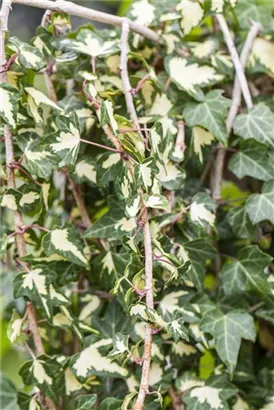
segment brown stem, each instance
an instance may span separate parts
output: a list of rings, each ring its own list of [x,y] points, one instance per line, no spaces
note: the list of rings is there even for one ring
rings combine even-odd
[[[177,396],[172,386],[171,388],[170,386],[169,393],[172,403],[173,410],[183,410],[184,408],[183,403],[182,405],[181,398],[178,396]]]
[[[106,146],[102,144],[96,143],[95,142],[83,139],[80,139],[80,141],[85,143],[91,145],[108,150],[109,151],[122,154],[125,151],[119,150],[121,149],[116,149]]]
[[[73,195],[80,213],[80,214],[82,221],[86,228],[88,228],[92,225],[91,224],[90,218],[88,213],[80,191],[79,188],[71,178],[68,174],[68,179],[70,183]]]

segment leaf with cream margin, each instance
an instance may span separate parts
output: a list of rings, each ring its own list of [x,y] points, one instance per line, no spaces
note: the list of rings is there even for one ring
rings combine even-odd
[[[273,123],[274,125],[274,115],[268,106],[262,103],[260,103],[252,107],[247,114],[239,114],[236,118],[233,124],[233,129],[236,135],[238,135],[244,139],[253,139],[261,143],[273,148],[274,146]]]
[[[190,63],[186,58],[178,57],[168,57],[165,61],[165,66],[171,80],[175,82],[179,89],[185,91],[199,101],[203,101],[204,95],[201,88],[207,86],[223,81],[223,76],[217,73],[213,67],[205,65],[200,66],[196,63]]]
[[[73,226],[67,225],[61,228],[56,228],[52,230],[43,237],[42,245],[46,255],[57,254],[64,257],[66,259],[71,262],[81,266],[87,267],[88,263],[82,252],[82,245],[77,232]]]
[[[255,69],[256,72],[265,71],[272,76],[274,75],[274,65],[273,61],[274,49],[274,43],[264,38],[256,38],[253,44],[250,56],[248,62],[249,66]],[[260,68],[262,65],[262,69]]]
[[[236,394],[238,390],[235,386],[228,381],[225,375],[219,375],[215,376],[212,376],[207,379],[204,385],[198,384],[186,392],[183,397],[183,401],[186,405],[186,409],[189,410],[195,409],[196,410],[229,410],[230,408],[227,402],[227,400]]]
[[[127,202],[131,200],[135,190],[135,183],[134,178],[129,168],[124,164],[123,165],[123,166],[115,181],[115,190],[116,194],[121,201],[127,201]]]
[[[154,19],[155,17],[155,7],[146,0],[140,0],[140,1],[133,3],[130,10],[130,13],[136,23],[146,26],[150,25]]]
[[[183,339],[189,342],[188,331],[184,324],[185,322],[184,317],[181,312],[177,311],[176,311],[172,318],[172,319],[168,324],[166,328],[167,329],[167,333],[172,337],[177,344],[181,339]]]
[[[215,39],[211,38],[209,38],[209,39],[203,42],[196,42],[190,43],[190,46],[191,52],[196,58],[200,59],[204,59],[210,57],[218,47],[218,44]]]
[[[102,127],[105,125],[109,125],[115,135],[116,135],[119,128],[116,119],[114,118],[114,114],[113,105],[111,101],[105,100],[100,105],[99,115],[98,115],[100,123]]]
[[[6,83],[2,83],[0,86],[0,99],[1,103],[0,108],[0,115],[4,121],[8,125],[13,129],[15,128],[17,123],[18,103],[20,96],[17,89],[10,85]]]
[[[74,180],[79,184],[85,182],[89,183],[90,184],[96,184],[97,172],[94,159],[91,157],[87,156],[83,158],[81,155],[81,159],[80,159],[76,162],[74,170],[72,175]]]
[[[34,47],[24,42],[23,42],[16,37],[11,37],[9,40],[10,44],[11,43],[16,47],[18,55],[18,61],[22,67],[36,71],[39,71],[46,66],[46,63],[45,58],[42,52],[36,47]]]
[[[26,132],[17,137],[17,141],[20,148],[24,153],[22,165],[29,171],[31,175],[39,177],[44,179],[48,181],[52,173],[53,167],[53,160],[54,156],[46,148],[39,145],[39,141],[38,136],[32,133]]]
[[[183,115],[186,122],[187,126],[192,127],[198,126],[203,127],[212,133],[214,137],[226,145],[227,143],[227,137],[226,124],[225,124],[227,113],[227,109],[230,105],[231,101],[228,99],[222,96],[224,90],[214,90],[207,93],[203,102],[199,103],[193,103],[191,102],[187,104],[183,112]]]
[[[190,33],[193,28],[198,26],[204,14],[203,10],[200,4],[199,3],[188,0],[182,0],[177,4],[176,9],[177,11],[181,12],[183,17],[182,18],[180,22],[180,25],[183,31],[184,35],[186,35]]]
[[[70,114],[70,116],[65,116],[61,115],[57,117],[56,122],[57,128],[59,130],[43,138],[40,144],[46,148],[48,147],[58,163],[59,167],[70,166],[74,165],[77,159],[80,146],[80,126],[78,118],[75,112]]]
[[[37,106],[40,106],[40,104],[44,104],[53,108],[59,111],[63,111],[62,108],[61,108],[44,94],[40,91],[32,87],[25,87],[25,89],[24,90],[32,97],[34,101]]]
[[[257,245],[253,245],[242,248],[238,254],[238,260],[224,264],[220,272],[220,278],[224,292],[228,295],[236,294],[235,295],[255,293],[268,303],[272,305],[274,304],[274,299],[270,285],[267,281],[267,277],[264,272],[265,268],[272,262],[272,257],[259,249]]]
[[[197,223],[203,226],[205,226],[205,224],[210,224],[208,225],[213,226],[215,222],[215,215],[214,213],[216,209],[216,205],[208,194],[202,193],[197,193],[192,199],[192,200],[189,211],[190,218],[192,222]]]
[[[125,209],[125,213],[127,217],[132,218],[136,217],[140,209],[141,205],[141,198],[140,194],[137,194],[128,200]]]
[[[119,153],[111,153],[107,152],[100,156],[100,157],[96,162],[96,170],[97,174],[96,181],[98,185],[104,185],[116,179],[123,167],[123,162]]]
[[[225,5],[225,0],[211,0],[211,10],[214,12],[218,13],[222,13]],[[235,7],[237,0],[228,0],[227,3],[231,3],[229,4],[233,7]]]
[[[121,238],[125,235],[131,235],[133,231],[138,227],[134,218],[127,218],[125,215],[124,209],[120,202],[116,201],[118,200],[113,197],[109,197],[109,205],[110,211],[104,215],[89,228],[84,234],[84,238],[89,238],[93,237],[98,238]]]
[[[75,410],[92,410],[96,404],[97,400],[97,395],[95,394],[86,394],[88,395],[84,395],[76,397],[75,402]]]
[[[173,105],[172,104],[168,97],[165,93],[160,94],[162,95],[158,94],[156,97],[151,107],[148,112],[149,115],[152,116],[167,116]]]
[[[211,334],[214,339],[214,344],[217,352],[220,358],[227,366],[230,374],[232,374],[236,366],[240,347],[242,339],[249,340],[254,342],[256,338],[256,334],[253,317],[248,314],[236,311],[231,311],[224,315],[219,308],[214,308],[203,313],[203,317],[200,326],[206,332]]]
[[[65,46],[71,50],[93,57],[101,57],[112,54],[116,53],[118,50],[118,46],[117,41],[106,41],[95,34],[92,30],[86,29],[81,29],[77,35],[76,40],[66,39],[62,41],[62,45]]]
[[[245,209],[253,224],[258,223],[262,221],[268,220],[274,224],[274,180],[272,179],[264,184],[262,188],[262,194],[253,194],[249,196],[247,200],[245,205]]]
[[[253,140],[243,140],[240,145],[240,151],[233,155],[230,160],[228,166],[230,171],[231,171],[240,179],[246,176],[250,176],[257,179],[261,180],[266,181],[270,180],[274,178],[274,169],[272,165],[273,164],[274,156],[268,150],[266,146],[258,143]]]
[[[20,369],[19,373],[23,380],[26,385],[34,385],[38,387],[41,392],[55,401],[59,396],[64,394],[64,376],[61,364],[55,359],[44,354],[39,356],[35,359],[24,363]]]
[[[85,381],[89,376],[112,377],[127,377],[128,371],[116,363],[111,361],[111,359],[101,354],[99,349],[107,346],[111,346],[113,340],[109,339],[101,339],[100,341],[93,343],[88,347],[87,347],[78,354],[74,355],[71,361],[70,366],[73,373],[80,381]]]
[[[115,118],[118,124],[119,128],[119,133],[118,138],[126,152],[139,162],[143,162],[145,158],[145,144],[143,138],[138,132],[134,131],[135,127],[133,127],[131,121],[124,117],[119,115],[115,115]]]
[[[198,155],[199,159],[200,162],[203,163],[203,160],[202,147],[207,145],[211,145],[214,138],[213,134],[210,132],[200,127],[196,126],[192,128],[192,136],[194,148],[194,152]]]

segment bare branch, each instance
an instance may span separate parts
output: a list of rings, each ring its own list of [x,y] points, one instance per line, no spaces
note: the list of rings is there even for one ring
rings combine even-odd
[[[89,228],[91,225],[91,221],[84,202],[80,191],[79,186],[78,187],[69,175],[68,174],[68,179],[71,186],[71,189],[76,203],[79,210],[82,221],[86,228]]]
[[[88,8],[77,5],[74,3],[62,0],[58,0],[55,2],[48,0],[13,0],[13,3],[19,4],[46,9],[54,11],[61,12],[91,20],[100,22],[116,26],[122,26],[124,19],[121,17],[102,12]],[[153,31],[146,27],[132,21],[129,21],[129,25],[131,30],[153,41],[159,41],[159,35]]]
[[[252,109],[252,101],[243,70],[246,64],[252,48],[253,43],[261,28],[260,23],[253,23],[253,24],[249,32],[239,59],[234,44],[223,16],[217,15],[218,20],[221,28],[222,29],[235,66],[236,72],[233,89],[232,98],[232,103],[228,115],[226,123],[228,137],[231,131],[233,122],[237,114],[241,100],[241,93],[243,90],[243,93],[248,109]],[[221,185],[223,176],[223,172],[226,150],[220,143],[220,145],[216,157],[215,164],[212,170],[211,179],[211,186],[212,196],[215,201],[219,201],[221,197]],[[238,57],[234,60],[228,44],[228,42]],[[244,83],[242,77],[237,70],[237,66],[244,76]],[[237,64],[236,61],[239,60],[239,68]],[[244,90],[248,91],[246,96]],[[225,24],[222,23],[224,19]],[[229,35],[227,38],[227,31]]]
[[[243,69],[242,65],[240,60],[235,46],[230,32],[226,20],[222,14],[217,14],[216,17],[223,33],[224,37],[226,43],[232,59],[236,72],[242,92],[248,109],[251,109],[253,105],[251,96]]]

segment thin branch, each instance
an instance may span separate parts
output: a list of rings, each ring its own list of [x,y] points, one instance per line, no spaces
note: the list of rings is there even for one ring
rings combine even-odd
[[[13,0],[13,3],[18,4],[46,9],[54,11],[61,12],[91,20],[100,22],[116,26],[122,26],[124,19],[121,17],[102,12],[88,8],[77,5],[71,2],[62,0],[58,0],[55,2],[48,0]],[[159,35],[152,30],[146,27],[132,21],[129,21],[129,25],[131,30],[153,41],[157,42],[159,39]]]
[[[176,394],[172,386],[171,388],[170,386],[169,393],[171,399],[173,410],[183,410],[184,408],[184,407],[181,401],[181,398],[177,395]]]
[[[133,123],[137,129],[140,129],[138,118],[135,110],[132,93],[131,92],[132,88],[130,82],[128,72],[128,58],[129,48],[128,44],[129,28],[129,24],[127,19],[124,19],[122,26],[121,47],[121,61],[120,65],[121,71],[121,75],[126,102],[127,110]],[[153,288],[153,260],[152,243],[147,208],[143,202],[141,212],[142,216],[141,220],[143,228],[145,257],[145,280],[146,302],[146,306],[153,309],[154,305]],[[150,324],[146,324],[144,347],[144,350],[142,358],[142,372],[140,386],[136,402],[134,406],[134,410],[139,410],[143,409],[146,396],[149,392],[149,377],[152,354],[152,340],[153,330]]]
[[[186,148],[185,141],[185,125],[183,120],[179,120],[177,123],[178,129],[178,131],[176,139],[174,151],[177,158],[181,160],[180,161],[184,158],[184,153]]]
[[[71,186],[72,192],[73,195],[76,203],[79,210],[82,221],[86,228],[88,228],[92,225],[91,224],[90,218],[88,213],[80,191],[79,188],[72,179],[69,175],[67,175],[68,177],[69,182]]]
[[[80,139],[80,141],[85,143],[91,145],[108,150],[109,151],[122,154],[125,152],[123,151],[122,150],[109,147],[102,144],[96,143],[95,142],[83,139]]]
[[[126,104],[128,113],[133,124],[138,131],[141,136],[140,126],[135,108],[133,98],[132,89],[129,78],[127,65],[128,61],[129,45],[128,46],[129,28],[129,22],[125,17],[122,24],[121,45],[120,65],[122,84],[123,82],[123,88],[125,96]]]
[[[237,114],[240,104],[242,91],[248,108],[248,109],[252,109],[252,101],[245,76],[243,70],[246,64],[255,39],[262,26],[258,23],[254,23],[249,32],[239,59],[236,49],[227,26],[227,24],[222,15],[217,15],[218,20],[225,37],[226,42],[232,57],[236,72],[232,96],[232,104],[229,111],[226,123],[228,137],[231,131],[233,122]],[[225,159],[226,149],[220,144],[216,157],[215,164],[212,169],[211,180],[211,190],[213,199],[218,202],[221,197],[221,187],[223,176],[223,171]],[[236,54],[236,60],[234,59]],[[238,72],[240,67],[240,73]]]
[[[226,20],[222,14],[217,14],[216,17],[223,33],[224,37],[226,43],[232,59],[242,92],[248,109],[250,110],[253,105],[251,96],[243,69],[242,65],[240,60],[235,46],[230,32]]]

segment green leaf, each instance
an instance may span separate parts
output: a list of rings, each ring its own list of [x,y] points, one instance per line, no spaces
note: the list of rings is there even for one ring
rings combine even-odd
[[[11,380],[10,380],[6,377],[2,375],[1,376],[0,399],[1,405],[2,410],[19,410],[19,408],[17,404],[17,390]]]
[[[216,205],[208,194],[202,193],[197,193],[192,199],[192,203],[191,203],[189,212],[192,222],[197,223],[203,226],[209,225],[213,226],[215,222],[215,214],[214,214],[216,207]]]
[[[274,119],[274,115],[271,111],[269,107],[262,103],[256,105],[246,114],[241,114],[237,116],[234,122],[233,127],[235,134],[236,134],[245,139],[253,139],[261,143],[269,146],[274,147],[273,127]]]
[[[95,237],[98,238],[121,238],[125,235],[129,235],[138,227],[134,218],[127,218],[125,215],[124,210],[120,203],[115,198],[111,197],[109,199],[109,208],[112,209],[97,221],[84,233],[84,237],[87,238]]]
[[[53,108],[59,111],[63,111],[59,106],[50,99],[44,94],[40,91],[32,87],[25,87],[25,90],[32,98],[37,107],[41,106],[40,105],[40,104],[44,104]]]
[[[46,62],[43,53],[36,47],[31,46],[27,43],[23,42],[16,37],[12,37],[8,40],[16,47],[18,54],[18,60],[22,67],[36,71],[40,71],[42,68],[46,66]]]
[[[143,163],[137,165],[135,168],[135,178],[138,184],[142,185],[147,192],[151,192],[150,191],[153,186],[155,176],[159,171],[158,167],[157,167],[155,159],[151,157],[150,157],[146,159],[142,162]]]
[[[214,68],[206,65],[200,66],[196,63],[190,63],[186,58],[178,57],[168,57],[165,61],[165,66],[171,80],[175,82],[179,89],[185,91],[198,100],[202,100],[204,96],[201,88],[210,85],[214,84],[223,80],[223,76],[217,73]]]
[[[264,272],[265,268],[271,263],[272,259],[270,255],[266,254],[259,250],[258,246],[253,245],[241,249],[238,255],[238,260],[225,264],[221,270],[220,275],[224,291],[228,295],[242,294],[254,292],[264,300],[273,304],[274,300],[271,289],[267,281],[267,277]]]
[[[95,394],[86,394],[88,395],[78,396],[75,400],[75,410],[91,410],[93,409],[95,404],[96,404],[97,399],[97,395]]]
[[[236,311],[231,311],[226,314],[224,314],[217,308],[207,311],[206,311],[200,324],[201,328],[213,336],[216,350],[220,358],[227,366],[230,373],[233,373],[237,363],[238,354],[240,347],[241,339],[255,341],[256,335],[253,318],[248,313],[240,313]]]
[[[225,122],[227,113],[227,109],[230,105],[230,100],[222,96],[223,92],[222,90],[214,90],[207,93],[203,102],[197,103],[188,103],[183,111],[183,115],[185,119],[186,123],[189,127],[199,126],[203,127],[212,133],[214,137],[226,145],[227,143],[227,134]]]
[[[18,394],[18,403],[20,407],[21,410],[42,410],[42,407],[36,395],[32,396],[30,396],[24,393],[20,392]]]
[[[19,373],[23,380],[25,384],[30,385],[34,385],[40,389],[43,393],[52,399],[56,401],[60,395],[63,395],[64,385],[64,377],[61,364],[55,359],[47,355],[44,354],[39,356],[34,360],[28,361],[21,367]]]
[[[0,110],[0,115],[5,122],[12,128],[16,128],[17,123],[18,103],[20,96],[17,89],[10,85],[5,83],[4,83],[0,85],[0,99],[1,103]]]
[[[212,376],[206,380],[205,384],[201,386],[197,386],[186,392],[183,397],[183,400],[186,405],[186,410],[229,410],[230,408],[228,405],[227,400],[231,397],[237,393],[238,389],[234,385],[227,381],[226,376],[219,375],[217,376]]]
[[[55,253],[78,265],[84,266],[86,267],[88,263],[82,252],[82,246],[75,228],[69,225],[62,228],[56,228],[51,231],[44,236],[43,239],[42,245],[45,252],[48,256]]]
[[[151,195],[145,194],[143,198],[145,206],[149,208],[161,209],[168,210],[169,204],[167,198],[166,198],[162,195]]]
[[[274,178],[274,169],[272,165],[273,159],[273,155],[268,154],[267,149],[264,145],[258,144],[251,140],[245,140],[240,145],[240,152],[233,155],[229,162],[229,170],[231,171],[240,179],[246,176],[250,176],[256,178],[260,180],[267,181]]]
[[[237,2],[235,10],[236,15],[241,28],[249,30],[250,26],[250,21],[255,21],[261,23],[263,27],[267,27],[271,26],[271,19],[269,19],[269,12],[268,8],[258,2],[257,3],[244,0],[242,0]]]
[[[184,325],[185,322],[184,317],[179,311],[177,311],[170,322],[168,323],[167,327],[167,331],[170,336],[172,336],[176,343],[178,343],[180,339],[184,339],[188,341],[189,341],[188,332],[187,328]]]
[[[122,400],[117,399],[112,397],[110,397],[103,400],[100,405],[99,410],[121,410]]]
[[[246,211],[250,218],[253,224],[263,221],[268,220],[274,224],[274,180],[266,182],[263,186],[261,194],[252,194],[248,199],[245,206]]]
[[[227,215],[227,218],[228,222],[232,228],[234,235],[239,238],[255,240],[256,236],[256,230],[251,221],[246,211],[245,207],[237,207],[230,209]]]
[[[97,178],[96,180],[98,185],[103,185],[108,183],[111,181],[115,180],[121,171],[123,167],[123,164],[120,153],[111,153],[107,152],[101,156],[100,157],[96,164],[97,174]]]

